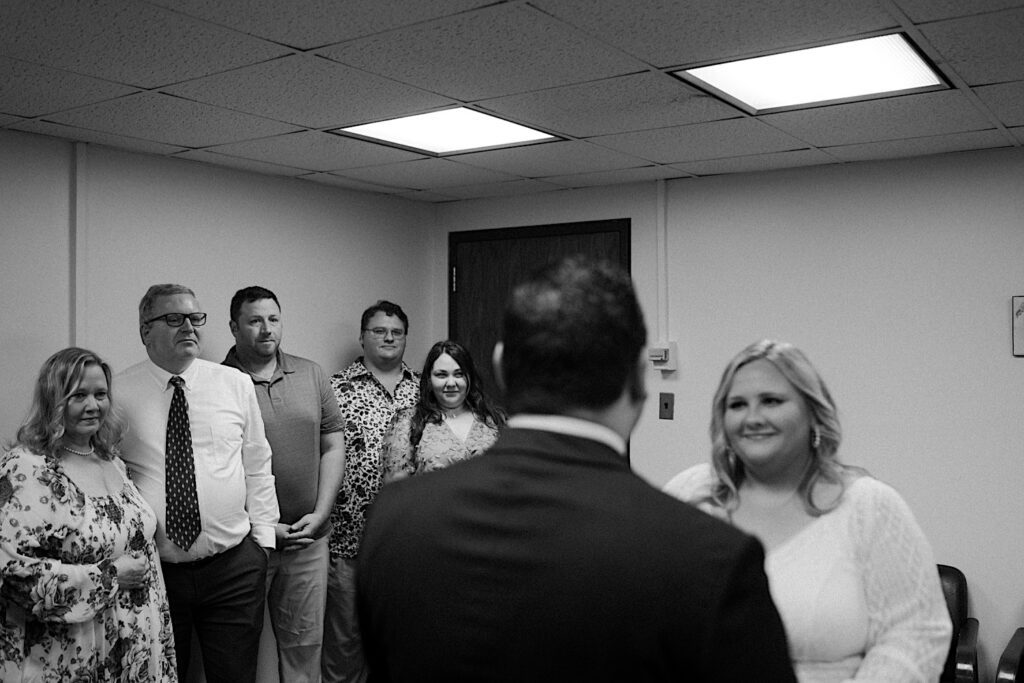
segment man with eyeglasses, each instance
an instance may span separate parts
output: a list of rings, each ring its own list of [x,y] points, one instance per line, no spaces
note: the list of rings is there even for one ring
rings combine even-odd
[[[346,466],[343,484],[332,513],[333,530],[330,541],[331,566],[329,572],[322,663],[324,683],[349,683],[366,681],[368,673],[365,663],[355,610],[355,577],[360,541],[365,523],[365,514],[382,486],[381,452],[385,435],[396,411],[416,405],[419,397],[419,375],[403,362],[408,330],[408,317],[399,305],[381,299],[362,313],[359,337],[363,355],[342,371],[332,376],[331,383],[346,421]]]
[[[252,381],[238,370],[200,359],[200,329],[207,321],[192,290],[181,285],[152,285],[139,303],[140,336],[149,358],[123,371],[115,381],[120,406],[129,425],[121,453],[132,472],[133,479],[158,517],[156,535],[174,631],[179,678],[185,681],[190,661],[193,631],[198,637],[207,682],[255,682],[258,647],[263,623],[268,552],[274,547],[279,512],[271,466],[271,452]]]

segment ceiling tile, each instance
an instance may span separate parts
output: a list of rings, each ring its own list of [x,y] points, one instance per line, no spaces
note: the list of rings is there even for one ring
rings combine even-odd
[[[412,87],[366,73],[325,59],[296,55],[162,89],[163,91],[191,99],[304,126],[318,128],[357,124],[452,105],[453,101]]]
[[[921,30],[927,39],[942,56],[944,63],[971,85],[977,85],[1024,79],[1024,56],[1021,51],[1024,44],[1024,7],[969,18],[946,21],[924,26]]]
[[[3,20],[0,24],[0,54],[113,81],[149,88],[222,71],[286,54],[287,49],[141,2],[127,2],[123,0],[4,0]]]
[[[223,109],[159,93],[141,93],[47,117],[52,121],[105,132],[116,132],[135,137],[188,147],[200,147],[273,135],[296,130],[294,126]]]
[[[543,181],[573,188],[590,187],[631,183],[683,177],[687,175],[684,171],[675,168],[664,166],[647,166],[643,167],[592,173],[584,173],[545,177]]]
[[[729,120],[591,138],[592,142],[660,163],[670,163],[744,155],[754,152],[771,152],[796,149],[807,146],[789,136],[752,118]]]
[[[690,162],[676,165],[676,167],[696,175],[715,175],[729,173],[757,172],[787,168],[836,163],[836,159],[818,150],[796,150],[783,152]]]
[[[435,189],[449,186],[479,184],[507,181],[517,179],[512,175],[471,166],[440,158],[423,159],[386,165],[366,167],[345,171],[342,175],[368,182],[410,189]]]
[[[994,113],[1001,123],[1008,126],[1017,126],[1024,125],[1024,80],[996,85],[979,87],[974,90],[978,96]]]
[[[436,203],[456,200],[456,198],[438,192],[428,191],[410,191],[395,194],[394,196],[413,201],[430,202]]]
[[[12,128],[28,132],[42,134],[74,141],[78,141],[97,144],[145,154],[168,155],[183,151],[184,147],[116,134],[84,129],[41,120],[36,120],[10,126]]]
[[[645,161],[580,141],[563,141],[458,155],[451,158],[462,163],[521,176],[536,177],[562,175],[575,172],[582,168],[595,171],[629,168],[643,165]]]
[[[128,94],[134,92],[133,88],[97,79],[16,60],[0,57],[0,111],[26,117],[39,116]]]
[[[1007,146],[1011,144],[1004,134],[996,130],[989,130],[947,135],[840,146],[825,148],[829,154],[845,161],[858,161],[897,158]]]
[[[733,0],[392,0],[0,0],[0,127],[148,153],[179,156],[262,173],[321,177],[311,181],[425,201],[450,201],[447,190],[401,190],[459,186],[462,196],[484,196],[651,180],[668,174],[745,172],[817,163],[927,154],[1011,144],[1024,132],[1023,0],[773,0],[767,3]],[[899,27],[917,37],[923,50],[960,89],[751,117],[660,71],[874,34]],[[482,151],[440,158],[309,129],[331,129],[456,105],[463,104],[570,139],[510,149]],[[540,183],[508,181],[512,178],[547,179]]]
[[[896,26],[896,21],[874,2],[850,2],[846,0],[774,0],[770,2],[752,2],[748,0],[649,0],[625,4],[620,0],[534,0],[533,4],[607,42],[660,67],[690,65],[711,60],[742,56],[839,38]]]
[[[689,86],[678,79],[658,73],[646,72],[603,80],[521,94],[479,102],[481,106],[497,114],[520,120],[556,132],[577,137],[583,137],[723,119],[739,116],[737,110]]]
[[[1021,0],[895,0],[895,4],[912,20],[916,22],[927,22],[957,17],[962,17],[1014,7],[1021,4]]]
[[[466,199],[505,196],[517,196],[557,190],[566,190],[563,187],[535,180],[517,180],[517,181],[457,187],[446,187],[440,193],[459,199]]]
[[[318,52],[334,60],[383,75],[447,96],[469,101],[635,72],[644,68],[642,64],[583,36],[546,16],[517,3],[495,5],[485,9],[341,44]]]
[[[309,173],[304,169],[298,168],[220,154],[206,150],[189,150],[174,156],[180,158],[264,174],[294,177]]]
[[[391,194],[401,192],[397,188],[381,185],[377,185],[363,182],[353,179],[329,173],[312,173],[301,176],[301,179],[321,184],[328,185],[361,191]]]
[[[492,0],[396,0],[346,0],[342,2],[335,0],[226,0],[152,0],[157,4],[224,26],[301,49],[309,49],[368,35],[464,11],[492,3]]]
[[[314,171],[330,171],[416,159],[423,156],[399,149],[317,131],[310,131],[216,146],[209,151],[258,160],[271,163],[305,168]]]
[[[772,114],[762,115],[759,119],[815,146],[828,146],[894,139],[918,137],[991,128],[992,124],[957,90],[909,95]]]

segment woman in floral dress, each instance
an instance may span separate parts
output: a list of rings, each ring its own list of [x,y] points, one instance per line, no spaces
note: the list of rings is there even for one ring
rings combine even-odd
[[[454,341],[438,341],[428,351],[420,381],[420,399],[417,406],[400,411],[396,414],[386,439],[383,453],[384,477],[386,482],[412,475],[439,469],[482,453],[495,442],[499,428],[506,422],[504,413],[492,405],[484,390],[470,355],[464,347]]]
[[[18,431],[17,443],[0,457],[0,680],[9,683],[16,681],[177,681],[171,622],[154,542],[155,516],[129,478],[116,450],[124,425],[111,413],[110,368],[92,352],[72,347],[52,355],[41,368],[29,417]]]

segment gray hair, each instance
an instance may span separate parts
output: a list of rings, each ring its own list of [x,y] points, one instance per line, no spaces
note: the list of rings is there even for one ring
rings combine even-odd
[[[140,326],[146,322],[151,316],[155,300],[161,297],[182,294],[187,294],[195,298],[195,294],[193,290],[183,285],[175,284],[159,284],[150,286],[142,298],[139,304],[139,322]]]

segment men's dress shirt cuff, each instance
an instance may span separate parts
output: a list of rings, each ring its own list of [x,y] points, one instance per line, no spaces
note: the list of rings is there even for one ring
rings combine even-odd
[[[258,544],[272,550],[276,547],[276,538],[274,526],[262,525],[252,525],[251,534]]]

